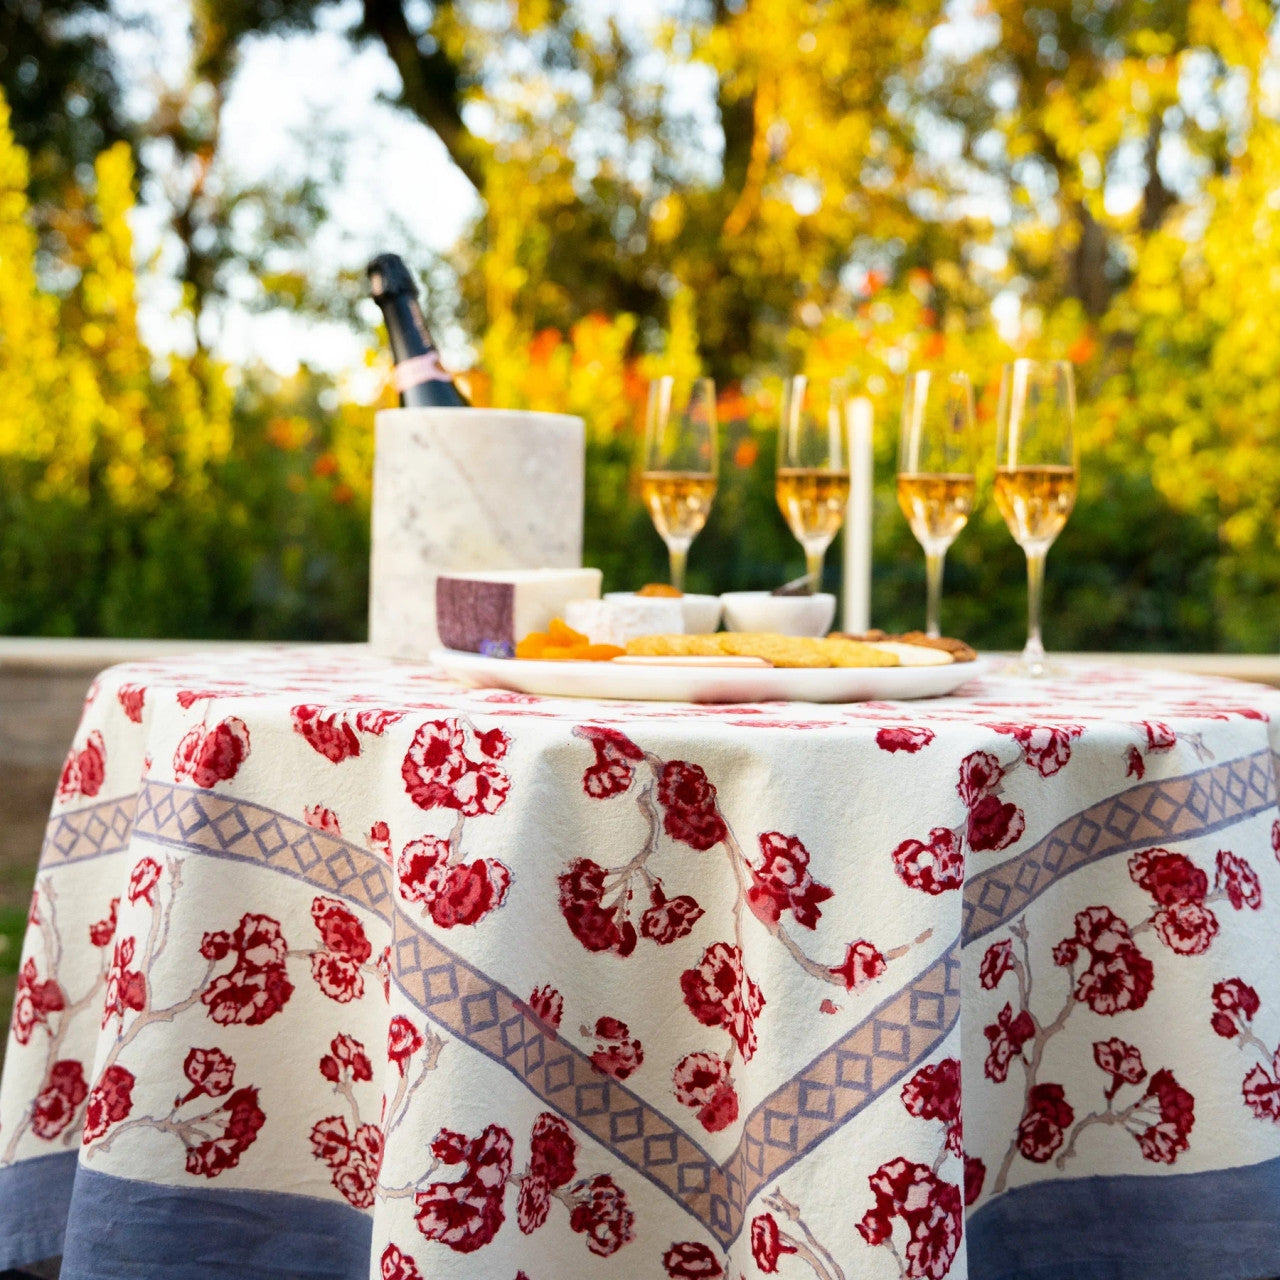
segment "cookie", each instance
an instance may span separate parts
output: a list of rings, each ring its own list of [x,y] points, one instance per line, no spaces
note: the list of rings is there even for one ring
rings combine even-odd
[[[632,638],[626,642],[626,653],[631,656],[658,656],[663,657],[714,656],[722,652],[717,643],[718,636],[710,635],[656,634]]]
[[[843,668],[889,667],[902,665],[898,656],[879,647],[844,638],[830,637],[821,642],[829,656],[829,666]]]

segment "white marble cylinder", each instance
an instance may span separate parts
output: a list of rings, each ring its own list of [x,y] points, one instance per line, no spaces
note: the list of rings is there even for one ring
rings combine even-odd
[[[445,571],[580,566],[582,553],[585,441],[583,420],[572,416],[511,410],[456,408],[389,409],[377,413],[372,515],[369,638],[372,650],[387,657],[423,659],[438,645],[435,610],[435,578]]]

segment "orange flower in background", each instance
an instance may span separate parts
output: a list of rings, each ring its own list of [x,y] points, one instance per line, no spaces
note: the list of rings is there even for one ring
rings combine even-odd
[[[563,340],[561,333],[555,328],[545,328],[537,333],[529,344],[528,351],[530,362],[536,365],[547,365]]]
[[[339,483],[334,486],[331,495],[332,501],[338,505],[347,505],[354,499],[354,491],[351,486],[345,483]]]
[[[925,339],[921,347],[921,355],[927,360],[940,360],[946,352],[947,343],[946,336],[941,333],[935,332],[929,334]]]
[[[754,437],[748,436],[739,442],[734,451],[733,459],[736,467],[743,470],[748,470],[754,466],[759,456],[759,443]]]
[[[274,417],[268,425],[266,433],[268,441],[276,447],[286,452],[295,450],[308,443],[311,436],[311,426],[304,418],[296,417]]]
[[[1086,330],[1068,349],[1067,356],[1072,363],[1078,365],[1086,364],[1096,354],[1097,344],[1090,330]]]
[[[750,404],[737,382],[725,387],[717,399],[717,412],[721,422],[727,422],[744,420],[750,416]]]
[[[318,457],[313,466],[313,474],[318,478],[325,478],[336,474],[338,470],[338,460],[332,452],[325,452]]]

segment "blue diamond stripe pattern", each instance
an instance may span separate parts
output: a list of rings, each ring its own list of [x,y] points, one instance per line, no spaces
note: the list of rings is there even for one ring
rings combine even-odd
[[[1034,845],[1006,862],[968,877],[964,889],[963,941],[968,944],[1009,922],[1054,883],[1078,869],[1103,858],[1149,846],[1164,845],[1212,833],[1271,808],[1276,802],[1272,753],[1268,749],[1177,778],[1153,781],[1129,788],[1064,821]]]
[[[130,796],[123,799],[111,800],[53,817],[47,824],[40,859],[41,867],[60,866],[68,863],[122,851],[127,848],[133,828],[138,797]]]

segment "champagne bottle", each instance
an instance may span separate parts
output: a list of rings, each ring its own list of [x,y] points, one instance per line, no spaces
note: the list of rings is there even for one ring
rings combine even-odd
[[[462,395],[440,363],[439,354],[429,332],[418,301],[418,289],[402,259],[396,254],[380,254],[368,264],[367,270],[373,298],[383,313],[395,364],[393,379],[403,407],[469,407],[469,401]]]

